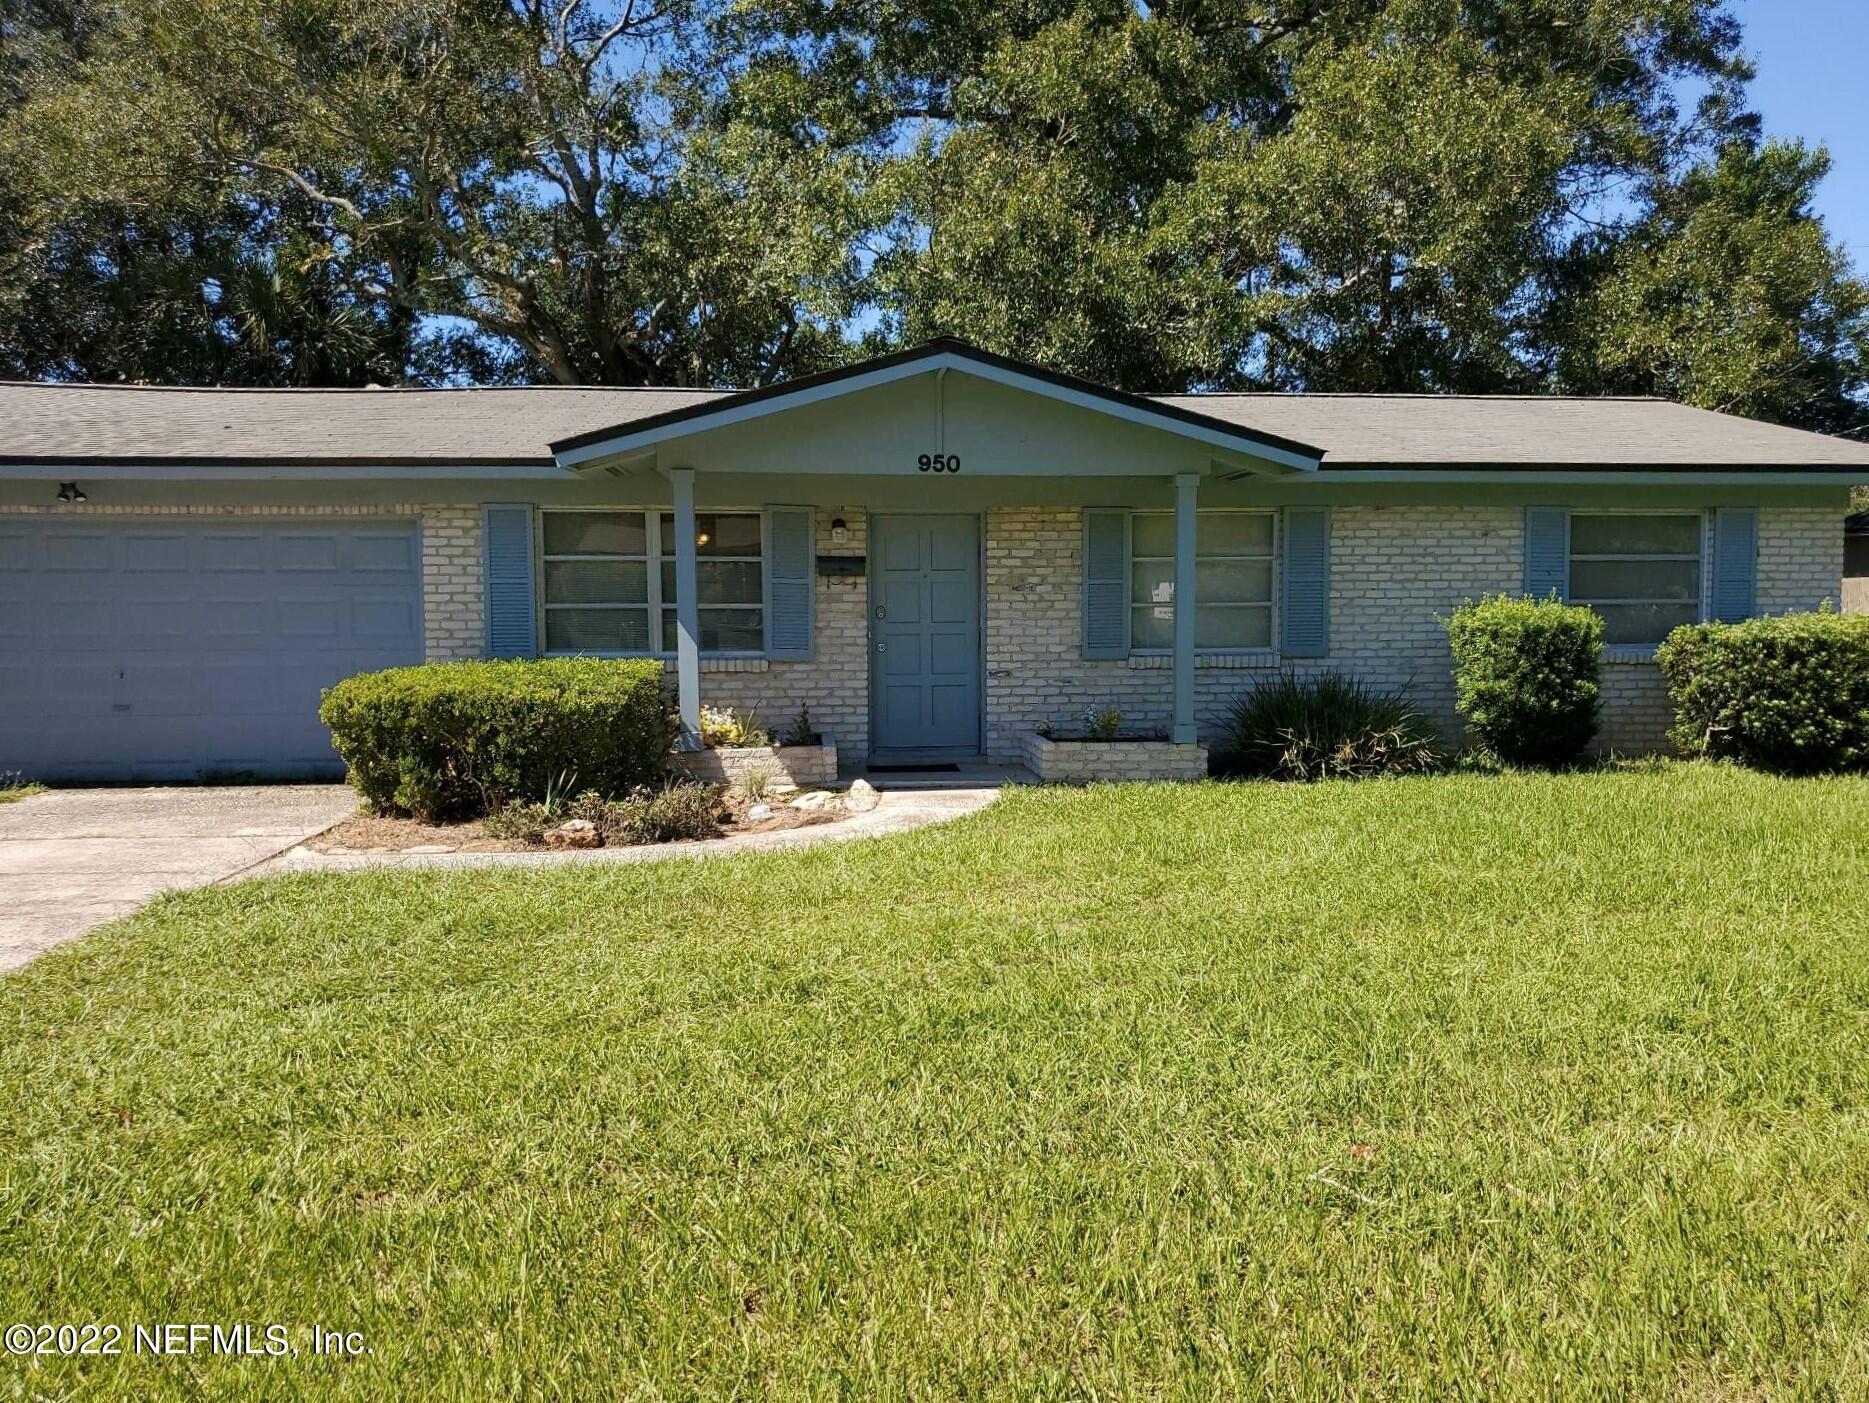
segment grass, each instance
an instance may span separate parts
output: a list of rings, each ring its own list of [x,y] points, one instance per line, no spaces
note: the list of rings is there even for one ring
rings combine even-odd
[[[287,1323],[302,1357],[12,1361],[26,1396],[245,1398],[1864,1398],[1869,1375],[1869,781],[1783,781],[1705,765],[1562,777],[1462,775],[1381,783],[1016,792],[977,818],[893,840],[720,861],[509,873],[298,877],[169,897],[0,984],[0,1320]],[[309,1356],[311,1326],[362,1331],[371,1353],[350,1361]]]
[[[36,783],[19,782],[15,783],[0,783],[0,805],[24,799],[45,792],[45,786]]]

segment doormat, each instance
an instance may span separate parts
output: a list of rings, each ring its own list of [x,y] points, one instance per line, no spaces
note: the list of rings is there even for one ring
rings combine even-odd
[[[928,764],[871,764],[866,767],[867,773],[882,774],[955,773],[959,773],[960,765],[953,763],[930,763]]]

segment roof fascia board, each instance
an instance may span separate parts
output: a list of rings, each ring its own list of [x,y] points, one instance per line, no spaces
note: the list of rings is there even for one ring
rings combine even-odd
[[[1592,485],[1690,485],[1701,482],[1724,485],[1835,485],[1858,482],[1864,472],[1863,467],[1792,465],[1781,467],[1754,465],[1592,469],[1555,465],[1507,468],[1480,466],[1470,469],[1448,468],[1327,468],[1316,474],[1316,481],[1348,484],[1357,482],[1404,483],[1530,483]]]
[[[1180,413],[1084,390],[969,355],[943,350],[721,408],[705,408],[673,421],[572,444],[557,452],[558,463],[568,468],[582,468],[596,462],[677,439],[809,405],[919,375],[950,369],[1153,428],[1292,471],[1315,472],[1320,458],[1262,442],[1254,432],[1243,427],[1234,432],[1198,421],[1200,416],[1183,417]]]
[[[525,464],[504,465],[447,463],[360,464],[213,462],[142,463],[101,460],[45,460],[29,462],[0,462],[0,480],[38,480],[52,477],[128,481],[335,481],[419,480],[577,481],[580,475],[555,465]]]

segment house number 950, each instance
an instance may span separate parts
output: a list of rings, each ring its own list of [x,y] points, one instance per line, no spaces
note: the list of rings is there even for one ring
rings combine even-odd
[[[935,472],[958,473],[962,463],[958,454],[921,454],[917,460],[918,470],[922,472]]]

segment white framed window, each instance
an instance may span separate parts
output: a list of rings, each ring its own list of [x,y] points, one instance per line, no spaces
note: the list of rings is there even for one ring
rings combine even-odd
[[[1702,619],[1705,521],[1703,513],[1599,513],[1571,512],[1567,600],[1593,608],[1604,619],[1606,644],[1659,645],[1675,627]]]
[[[1196,574],[1195,645],[1198,651],[1217,652],[1271,649],[1274,637],[1274,593],[1276,514],[1269,511],[1203,511],[1196,514]],[[1173,647],[1175,522],[1173,513],[1137,512],[1130,519],[1130,645],[1133,652],[1164,652]]]
[[[672,512],[545,508],[540,514],[544,651],[549,654],[671,655],[676,649],[674,521]],[[763,521],[758,512],[704,512],[696,514],[698,620],[701,651],[720,655],[758,655],[764,648]]]

